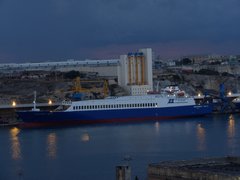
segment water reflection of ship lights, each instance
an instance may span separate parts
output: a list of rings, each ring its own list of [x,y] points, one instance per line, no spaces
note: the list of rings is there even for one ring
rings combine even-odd
[[[156,132],[159,133],[160,127],[160,123],[159,122],[155,122],[155,124],[154,124]]]
[[[202,151],[206,149],[205,140],[205,133],[206,135],[205,130],[200,123],[199,125],[198,123],[197,127],[197,131],[198,145],[198,150]]]
[[[234,144],[235,136],[235,120],[233,115],[230,115],[228,121],[227,136],[228,134],[228,144],[232,151],[231,153],[234,153],[234,146],[235,142]]]
[[[229,117],[228,124],[228,137],[230,137],[231,138],[235,136],[235,120],[233,116],[234,115],[230,115]]]
[[[21,159],[21,148],[18,136],[19,132],[20,134],[20,129],[19,129],[15,127],[11,129],[10,130],[10,134],[11,146],[12,154],[12,158],[15,160]]]
[[[47,137],[47,148],[48,156],[51,158],[55,159],[57,154],[57,145],[56,141],[57,143],[57,138],[56,133],[50,133]]]
[[[81,141],[86,142],[90,140],[90,137],[88,133],[84,133],[81,137]]]

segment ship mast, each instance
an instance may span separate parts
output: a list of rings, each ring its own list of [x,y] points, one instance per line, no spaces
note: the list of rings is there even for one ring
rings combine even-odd
[[[36,93],[38,92],[34,91],[34,95],[33,106],[32,111],[39,111],[41,109],[37,109],[36,106]]]

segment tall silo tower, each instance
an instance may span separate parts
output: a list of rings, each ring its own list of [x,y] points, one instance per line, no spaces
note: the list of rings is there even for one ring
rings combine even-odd
[[[149,91],[152,91],[153,87],[152,72],[152,51],[151,47],[146,49],[141,49],[134,53],[128,53],[128,55],[121,55],[120,58],[120,65],[118,71],[118,79],[119,85],[123,87],[128,90],[131,95],[140,95],[145,94]]]

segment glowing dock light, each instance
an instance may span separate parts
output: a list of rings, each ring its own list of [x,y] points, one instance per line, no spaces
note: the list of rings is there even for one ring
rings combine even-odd
[[[230,92],[229,90],[228,95],[231,96],[232,94],[231,90]]]
[[[14,101],[12,101],[12,106],[15,107],[16,107],[16,102]]]
[[[52,100],[49,99],[48,104],[51,105],[52,105]]]
[[[202,94],[198,93],[198,97],[202,96],[200,95]]]

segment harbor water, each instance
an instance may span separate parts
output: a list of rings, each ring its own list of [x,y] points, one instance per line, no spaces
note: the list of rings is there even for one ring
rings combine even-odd
[[[93,180],[97,179],[108,180],[115,180],[115,167],[119,165],[130,165],[132,170],[132,180],[136,175],[140,180],[147,179],[147,164],[152,163],[169,160],[184,160],[208,157],[240,156],[240,114],[224,115],[211,115],[206,117],[182,119],[144,122],[138,123],[108,124],[80,126],[22,129],[14,127],[4,128],[0,128],[0,180],[14,180],[18,179],[29,180],[40,180],[44,179],[53,180],[79,179],[86,180]]]

